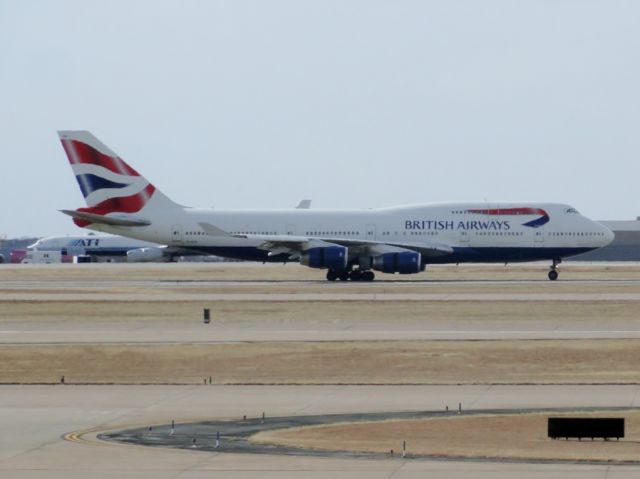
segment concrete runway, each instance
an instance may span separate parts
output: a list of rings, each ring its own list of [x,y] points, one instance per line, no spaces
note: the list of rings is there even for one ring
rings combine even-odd
[[[142,426],[216,418],[259,417],[263,411],[269,416],[301,415],[400,410],[413,411],[451,407],[462,401],[463,409],[578,407],[636,407],[640,405],[640,386],[426,386],[378,387],[344,386],[315,387],[143,386],[1,386],[0,391],[0,422],[10,434],[0,434],[0,477],[23,479],[45,478],[118,477],[125,479],[153,476],[159,478],[202,478],[220,474],[230,478],[299,477],[326,477],[349,478],[361,477],[406,479],[419,477],[528,478],[632,478],[640,474],[640,467],[599,465],[484,463],[431,460],[318,458],[287,456],[229,454],[213,452],[151,448],[97,442],[95,438],[99,431]]]

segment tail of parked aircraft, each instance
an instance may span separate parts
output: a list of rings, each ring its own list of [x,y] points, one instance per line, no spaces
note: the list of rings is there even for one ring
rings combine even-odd
[[[76,224],[82,227],[92,223],[100,223],[124,226],[145,226],[151,223],[147,216],[155,211],[179,206],[163,194],[152,184],[88,131],[58,131],[59,136],[88,207],[72,211],[64,210],[63,212],[73,217]]]

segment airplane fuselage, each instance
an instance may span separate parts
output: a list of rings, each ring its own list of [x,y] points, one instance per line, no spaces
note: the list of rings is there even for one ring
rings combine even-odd
[[[608,244],[613,234],[605,227],[581,215],[568,205],[552,203],[503,203],[497,204],[475,203],[451,203],[446,204],[397,207],[363,210],[222,210],[183,208],[167,212],[161,224],[156,221],[150,226],[133,228],[104,225],[90,225],[95,229],[121,235],[125,229],[128,236],[209,254],[254,261],[288,261],[286,255],[271,255],[259,246],[269,237],[298,236],[318,238],[325,240],[360,240],[402,245],[446,245],[454,249],[451,254],[433,257],[423,256],[423,264],[471,262],[511,262],[561,258],[580,254]],[[524,207],[543,211],[548,217],[545,224],[529,226],[531,215],[522,213],[510,214]],[[231,236],[211,236],[201,227],[201,223],[211,223]]]

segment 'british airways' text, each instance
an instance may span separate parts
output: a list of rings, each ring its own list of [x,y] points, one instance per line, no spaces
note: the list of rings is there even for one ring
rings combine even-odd
[[[451,230],[483,230],[506,231],[511,229],[510,220],[488,220],[484,221],[478,220],[456,221],[450,220],[405,220],[405,230],[428,230],[432,231]]]

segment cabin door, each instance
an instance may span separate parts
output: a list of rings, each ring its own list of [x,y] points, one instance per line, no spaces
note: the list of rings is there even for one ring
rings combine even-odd
[[[182,229],[181,225],[173,225],[172,228],[172,232],[171,236],[172,242],[182,242]]]
[[[534,228],[534,244],[537,245],[544,243],[544,227],[537,227],[539,228]]]
[[[376,225],[374,224],[369,224],[365,225],[365,238],[368,240],[375,240],[376,238]]]

